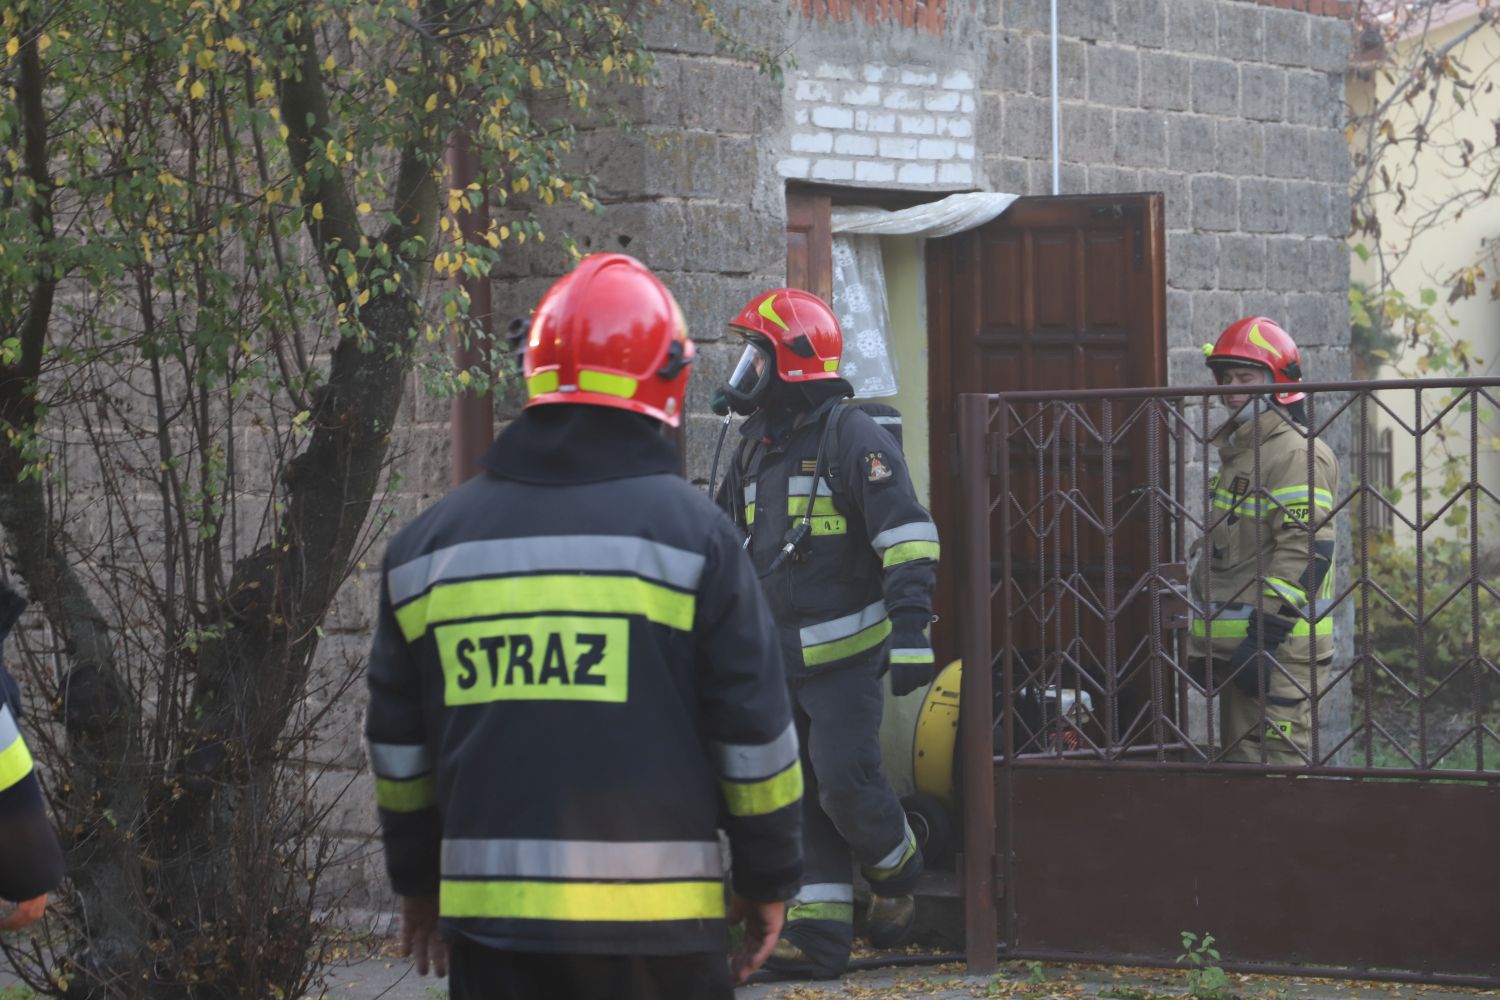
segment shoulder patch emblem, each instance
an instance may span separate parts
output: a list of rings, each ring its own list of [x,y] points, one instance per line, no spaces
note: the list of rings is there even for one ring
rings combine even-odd
[[[1231,485],[1230,492],[1238,497],[1248,493],[1250,484],[1248,477],[1242,475],[1236,476]]]
[[[879,451],[872,451],[865,455],[863,461],[867,482],[878,483],[891,479],[894,473],[883,452]]]

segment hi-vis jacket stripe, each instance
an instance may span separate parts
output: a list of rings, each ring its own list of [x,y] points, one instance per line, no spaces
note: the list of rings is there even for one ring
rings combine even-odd
[[[789,724],[780,736],[768,743],[756,745],[713,743],[721,774],[721,786],[730,815],[753,816],[772,813],[799,800],[803,790],[803,780],[798,751],[799,746],[794,724]]]
[[[0,792],[7,790],[25,778],[33,770],[33,760],[8,706],[0,702]]]
[[[880,532],[871,541],[872,546],[881,557],[883,566],[887,568],[917,559],[930,559],[936,561],[941,553],[936,526],[931,520],[905,524]]]
[[[891,625],[886,612],[885,602],[881,599],[857,612],[829,621],[805,627],[800,630],[804,661],[810,666],[841,659],[879,645],[891,633]]]
[[[692,594],[702,577],[704,556],[647,540],[628,536],[558,536],[470,541],[429,553],[389,570],[387,584],[398,622],[408,641],[415,641],[434,623],[482,616],[501,606],[511,613],[531,613],[560,610],[643,615],[651,621],[684,631],[692,629],[694,606]]]
[[[435,801],[435,787],[431,776],[432,764],[430,752],[425,745],[370,743],[367,747],[371,770],[374,776],[377,805],[398,812],[412,812],[432,806]]]

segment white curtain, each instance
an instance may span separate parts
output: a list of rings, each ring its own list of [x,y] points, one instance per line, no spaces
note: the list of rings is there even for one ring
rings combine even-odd
[[[840,372],[860,398],[892,396],[898,393],[898,376],[879,236],[902,235],[924,238],[948,236],[980,226],[997,217],[1016,199],[1017,195],[979,192],[958,194],[933,202],[898,211],[866,207],[837,207],[832,210],[833,306],[844,333],[845,346]]]

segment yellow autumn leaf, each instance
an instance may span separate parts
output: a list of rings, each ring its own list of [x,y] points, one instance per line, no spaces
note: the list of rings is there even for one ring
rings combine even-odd
[[[316,202],[312,208],[312,215],[315,220],[321,221],[324,217],[324,210],[321,202]]]
[[[491,231],[486,233],[484,238],[491,248],[498,248],[501,241],[499,236],[493,231]]]
[[[542,88],[542,79],[539,67],[534,63],[530,69],[530,80],[533,88]]]
[[[17,55],[20,45],[19,38],[13,36],[6,42],[6,53],[8,57],[13,58]]]
[[[357,205],[357,211],[361,214],[367,214],[372,211],[372,207],[370,203],[366,202],[362,202]]]
[[[608,74],[614,69],[614,62],[612,57],[607,55],[602,62],[602,69],[603,73]]]
[[[268,100],[275,96],[275,89],[274,85],[269,78],[263,78],[257,87],[256,92],[256,98],[260,100]]]
[[[237,36],[231,36],[225,39],[224,45],[231,53],[244,53],[247,49],[246,44]]]
[[[201,81],[195,80],[191,85],[189,92],[192,99],[201,99],[206,94],[206,89]]]
[[[384,81],[385,88],[389,96],[393,98],[397,96],[398,90],[396,83],[392,79],[387,77]]]
[[[438,101],[438,96],[435,92],[429,96],[429,97],[425,103],[425,112],[430,113],[436,109]]]
[[[363,306],[368,303],[371,294],[369,289],[364,289],[358,294],[357,301],[358,305]]]
[[[457,379],[461,385],[467,386],[471,383],[472,379],[471,373],[465,369],[458,374]]]
[[[37,39],[37,50],[39,54],[44,53],[52,44],[50,36],[45,33],[41,33]]]

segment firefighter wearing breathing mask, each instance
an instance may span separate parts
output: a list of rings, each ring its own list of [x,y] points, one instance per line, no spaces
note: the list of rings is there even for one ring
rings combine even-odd
[[[909,695],[932,680],[934,661],[928,634],[939,546],[935,523],[917,499],[898,443],[868,413],[843,403],[853,390],[839,375],[843,333],[830,307],[812,293],[783,287],[755,297],[730,323],[731,332],[744,339],[744,351],[721,396],[731,409],[748,417],[718,501],[740,525],[778,626],[808,784],[804,802],[805,880],[767,967],[783,973],[833,978],[846,970],[852,945],[854,901],[851,851],[873,892],[867,917],[870,940],[881,947],[904,941],[916,916],[911,891],[923,865],[921,850],[882,765],[878,736],[883,706],[882,676],[889,670],[894,695]]]
[[[1280,326],[1265,317],[1249,317],[1229,325],[1212,347],[1205,346],[1206,362],[1219,385],[1277,385],[1277,393],[1233,393],[1219,397],[1231,414],[1213,438],[1222,463],[1209,484],[1212,515],[1198,549],[1190,584],[1194,608],[1190,631],[1194,659],[1213,670],[1205,679],[1220,698],[1221,738],[1225,760],[1299,766],[1310,751],[1311,695],[1315,671],[1332,656],[1332,599],[1335,522],[1332,507],[1339,470],[1331,449],[1308,431],[1298,347]]]

